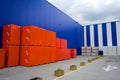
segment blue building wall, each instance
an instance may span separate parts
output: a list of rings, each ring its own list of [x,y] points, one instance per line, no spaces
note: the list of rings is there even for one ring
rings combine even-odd
[[[94,26],[94,41],[95,45],[94,43],[95,46],[99,46],[98,43],[98,25],[96,23]]]
[[[98,47],[100,51],[101,50],[102,50],[104,55],[112,55],[116,56],[120,55],[120,21],[112,21],[114,22],[109,22],[97,24],[88,25],[84,27],[84,34],[88,34],[86,35],[84,35],[84,46]]]
[[[87,41],[87,46],[90,46],[90,26],[87,26],[86,29],[86,33],[87,39],[86,37]]]
[[[85,43],[84,42],[85,45],[83,46],[95,46],[93,47],[97,46],[95,47],[111,46],[120,46],[120,21],[113,21],[115,22],[102,23],[98,24],[88,25],[84,27],[84,30],[86,30],[85,33],[87,35],[84,35],[84,38],[86,38],[86,41],[84,41]],[[94,30],[92,31],[91,32],[91,28],[92,26]],[[94,38],[92,42],[90,39],[93,38],[94,35]],[[90,34],[93,32],[94,32],[94,34]]]
[[[83,27],[75,21],[61,11],[59,10],[51,4],[45,0],[1,0],[0,3],[0,27],[1,29],[3,25],[8,24],[16,24],[21,26],[28,25],[32,25],[39,26],[39,27],[54,31],[57,33],[57,37],[64,38],[68,40],[68,47],[71,48],[77,48],[78,54],[80,54],[79,52],[79,48],[84,45],[83,40],[84,42],[83,33]],[[2,34],[2,30],[0,30],[0,44],[1,46]]]

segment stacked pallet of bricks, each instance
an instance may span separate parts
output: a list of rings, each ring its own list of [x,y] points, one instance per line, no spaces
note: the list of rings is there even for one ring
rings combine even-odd
[[[34,26],[23,26],[21,32],[22,30],[21,41],[20,60],[20,64],[24,66],[32,66],[48,63],[57,61],[55,60],[55,56],[56,46],[55,48],[56,42],[56,33],[49,30],[47,30]]]
[[[92,52],[92,48],[90,47],[86,47],[86,55],[89,56],[90,56]]]
[[[85,56],[93,56],[98,55],[99,48],[97,47],[82,47],[81,50],[82,55]]]
[[[19,52],[20,38],[20,26],[12,24],[7,25],[3,26],[3,33],[2,44],[2,48],[5,49],[5,65],[6,67],[10,67],[19,65]]]
[[[86,56],[86,47],[81,47],[81,54],[84,56]]]
[[[3,26],[3,33],[2,44],[2,48],[0,50],[0,68],[16,66],[20,65],[25,66],[34,66],[48,63],[55,62],[61,60],[63,60],[71,58],[75,58],[76,56],[76,49],[72,48],[73,49],[68,49],[67,46],[67,40],[63,39],[56,38],[56,32],[55,32],[41,28],[34,26],[25,26],[21,27],[17,25],[12,24],[8,24],[8,25]]]
[[[99,48],[97,47],[91,47],[91,55],[94,56],[98,55]]]
[[[66,39],[58,38],[56,40],[56,59],[57,61],[62,60],[73,58],[77,57],[76,56],[76,49],[72,48],[74,49],[67,48],[67,40]]]

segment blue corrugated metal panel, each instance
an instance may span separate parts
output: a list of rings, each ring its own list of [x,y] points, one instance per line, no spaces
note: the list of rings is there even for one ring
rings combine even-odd
[[[113,22],[98,24],[94,24],[94,36],[93,33],[93,25],[87,25],[90,26],[90,45],[89,42],[89,29],[86,30],[86,28],[84,28],[86,32],[87,33],[84,37],[88,38],[86,42],[85,41],[85,45],[87,42],[87,45],[94,46],[102,47],[103,46],[109,46],[107,47],[112,46],[119,46],[119,38],[120,40],[119,34],[120,30],[119,29],[120,22],[116,21],[117,22]]]
[[[82,34],[84,33],[80,32],[81,30],[82,30],[81,25],[76,22],[68,16],[45,0],[14,0],[1,0],[0,3],[0,26],[3,26],[5,24],[11,24],[9,23],[20,25],[22,26],[27,25],[33,25],[41,27],[46,29],[55,31],[57,33],[57,37],[64,38],[68,40],[68,47],[71,48],[76,48],[81,47],[83,43],[79,41],[84,38],[82,36],[79,38],[78,39],[77,34],[83,35]],[[79,29],[80,31],[76,31]]]
[[[84,27],[80,27],[81,29],[78,28],[77,31],[78,34],[77,35],[78,44],[77,45],[77,49],[78,55],[81,55],[81,51],[80,46],[84,46],[84,34],[83,30],[84,32]]]
[[[84,46],[84,27],[79,27],[81,28],[78,28],[76,32],[79,33],[77,35],[77,39],[79,42],[77,45],[78,49],[80,45],[81,46]]]
[[[85,43],[84,40],[84,27],[80,27],[83,29],[80,29],[81,31],[80,30],[81,34],[80,32],[81,35],[79,39],[77,40],[83,40],[80,42],[82,42],[81,46],[85,46],[84,43]]]
[[[86,26],[86,34],[87,46],[91,46],[90,43],[90,26]]]
[[[106,27],[106,23],[103,23],[102,26],[102,30],[103,42],[103,46],[107,46],[107,32]]]
[[[112,22],[111,25],[112,38],[112,46],[117,46],[117,39],[116,26],[116,22]]]
[[[98,39],[98,25],[96,23],[94,26],[94,44],[97,48],[99,46]]]

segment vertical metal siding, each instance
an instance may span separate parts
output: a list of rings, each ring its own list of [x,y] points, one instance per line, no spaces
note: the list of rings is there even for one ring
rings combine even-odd
[[[87,46],[87,42],[86,44],[87,41],[87,37],[86,39],[87,36],[86,31],[86,25],[84,28],[84,46]]]
[[[107,31],[107,38],[108,46],[112,46],[112,36],[111,33],[112,35],[111,30],[111,23],[106,23]]]
[[[91,46],[90,43],[90,26],[86,26],[86,37],[87,43],[86,41],[87,45],[87,46]]]
[[[90,46],[94,47],[94,26],[92,24],[90,27]]]
[[[117,41],[116,28],[116,24],[117,23],[113,22],[111,24],[111,28],[112,32],[111,30],[112,34],[112,46],[117,46]]]
[[[117,46],[120,46],[120,22],[116,22],[116,26],[117,38]],[[119,47],[119,49],[120,49],[120,48]]]
[[[94,26],[92,25],[88,25],[85,29],[84,27],[84,31],[86,31],[86,35],[83,36],[87,38],[86,40],[87,40],[85,44],[87,43],[87,46],[95,46],[99,47],[99,49],[104,51],[104,55],[120,55],[119,51],[120,53],[120,21],[118,22],[114,22],[104,23],[98,24],[94,24]]]
[[[84,27],[83,26],[81,27],[80,26],[77,30],[79,31],[78,33],[81,32],[80,33],[80,37],[79,34],[78,35],[77,37],[79,37],[77,40],[80,44],[78,47],[79,49],[80,46],[84,46],[84,42],[85,44],[84,39]],[[80,32],[79,30],[79,28],[82,28],[80,30]],[[80,39],[80,43],[79,41]]]
[[[80,27],[81,29],[78,28],[77,31],[78,34],[76,34],[77,36],[77,41],[80,42],[76,44],[77,46],[77,51],[78,55],[81,55],[81,51],[80,46],[84,46],[84,42],[85,44],[84,39],[84,27]]]
[[[98,25],[96,23],[94,26],[94,43],[97,48],[99,46],[98,39]]]
[[[102,30],[103,42],[103,46],[107,46],[107,32],[106,27],[106,23],[103,23],[102,26]]]
[[[102,29],[102,24],[98,24],[98,37],[99,41],[98,39],[99,45],[99,47],[102,47],[103,46],[103,42]]]

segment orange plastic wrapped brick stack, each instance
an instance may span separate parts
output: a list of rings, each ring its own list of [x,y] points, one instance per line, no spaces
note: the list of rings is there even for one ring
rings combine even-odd
[[[66,39],[58,38],[56,40],[56,59],[57,61],[62,60],[73,58],[77,57],[76,56],[76,49],[73,49],[67,48],[67,40]]]
[[[20,38],[20,26],[12,24],[7,25],[3,26],[3,36],[2,40],[3,38],[2,42],[2,46],[5,50],[6,51],[5,58],[5,66],[10,67],[19,65],[19,52]]]
[[[32,66],[48,63],[57,61],[55,60],[55,56],[56,46],[55,48],[56,42],[56,33],[52,31],[43,29],[35,26],[23,26],[21,32],[22,30],[21,41],[20,60],[20,64],[24,66]]]
[[[55,32],[48,30],[35,26],[25,26],[21,27],[17,25],[12,24],[8,24],[8,25],[3,26],[3,36],[2,45],[2,49],[0,49],[0,68],[9,67],[20,65],[25,66],[34,66],[44,64],[50,63],[58,61],[68,59],[77,57],[76,56],[76,49],[73,49],[67,48],[67,40],[65,39],[60,38],[56,38],[56,32]]]

